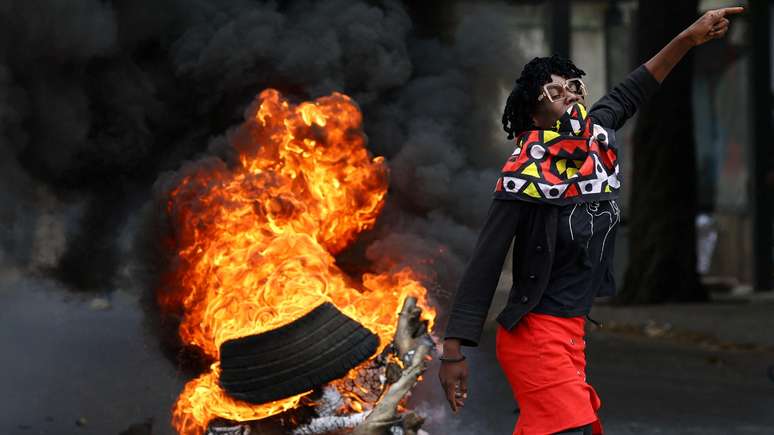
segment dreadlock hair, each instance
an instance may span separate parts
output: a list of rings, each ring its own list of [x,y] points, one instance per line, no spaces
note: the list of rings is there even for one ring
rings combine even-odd
[[[520,77],[516,80],[515,85],[507,100],[502,119],[503,127],[508,134],[508,140],[512,139],[521,132],[535,128],[532,118],[533,113],[538,103],[538,99],[544,85],[552,81],[551,74],[562,76],[566,78],[578,78],[585,75],[585,71],[579,69],[571,60],[555,55],[548,57],[537,57],[533,59],[524,66]]]

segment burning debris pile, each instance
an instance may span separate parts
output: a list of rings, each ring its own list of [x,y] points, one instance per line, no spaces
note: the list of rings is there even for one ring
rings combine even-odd
[[[416,306],[417,299],[409,297],[405,301],[398,318],[397,330],[394,339],[378,356],[356,370],[349,371],[353,375],[326,385],[321,381],[310,381],[317,387],[312,400],[303,398],[312,410],[304,417],[297,413],[288,416],[289,423],[263,420],[251,423],[215,422],[208,427],[207,435],[214,435],[223,433],[245,435],[255,432],[265,434],[291,433],[295,435],[331,434],[344,432],[359,435],[374,435],[386,433],[413,435],[419,434],[424,418],[410,411],[399,412],[401,402],[417,382],[424,371],[432,348],[434,344],[427,331],[427,322],[421,320],[422,310]],[[333,373],[325,368],[332,364],[344,367],[340,362],[354,355],[361,355],[362,347],[344,348],[340,348],[327,354],[336,352],[340,354],[308,370],[316,375],[300,376],[294,380],[296,384],[303,384],[323,372]],[[322,313],[337,313],[327,303],[289,325],[297,332],[311,327],[310,318],[319,319]],[[269,333],[247,338],[252,340],[281,331],[286,332],[284,327]],[[268,380],[274,377],[272,372],[264,370],[262,380]],[[267,385],[266,391],[276,391],[273,385]],[[225,370],[221,370],[221,386],[223,382]],[[273,347],[285,347],[274,341]],[[279,370],[280,376],[291,370]],[[252,397],[239,396],[251,402]],[[222,356],[222,364],[227,357]]]
[[[422,421],[412,413],[395,414],[401,400],[421,374],[432,343],[427,334],[435,314],[426,299],[426,291],[412,270],[405,268],[395,273],[363,274],[358,281],[346,275],[336,266],[334,256],[353,242],[359,233],[372,227],[383,206],[388,184],[385,160],[368,156],[360,111],[348,97],[337,93],[295,106],[271,89],[262,92],[247,112],[246,121],[229,139],[234,148],[231,161],[209,158],[185,165],[175,180],[166,180],[170,186],[164,211],[170,233],[165,243],[175,256],[156,298],[164,314],[180,318],[180,339],[213,360],[210,370],[187,384],[173,409],[173,423],[179,434],[202,434],[213,421],[250,422],[312,405],[315,392],[325,391],[309,421],[295,421],[297,433],[324,433],[332,429],[358,427],[364,434],[376,427],[402,426],[410,434]],[[302,381],[283,390],[260,382],[261,377],[281,376],[269,360],[254,364],[239,365],[228,354],[234,343],[279,332],[320,309],[334,312],[331,318],[346,317],[351,328],[341,339],[353,341],[354,355],[342,349],[343,356],[354,356],[341,374],[333,370],[318,378]],[[265,362],[272,370],[249,369]]]

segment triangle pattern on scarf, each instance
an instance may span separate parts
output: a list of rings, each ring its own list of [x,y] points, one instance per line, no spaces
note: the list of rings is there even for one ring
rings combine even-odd
[[[527,187],[524,189],[524,193],[534,198],[540,198],[540,195],[538,191],[533,183],[529,183]]]
[[[557,169],[560,174],[564,174],[566,172],[567,166],[567,160],[565,159],[558,159],[556,165]]]
[[[526,182],[526,180],[518,178],[505,176],[501,179],[503,179],[503,185],[504,189],[508,192],[513,192],[515,193],[520,191],[523,186]]]
[[[540,178],[540,176],[538,172],[536,163],[533,162],[526,167],[525,168],[521,173],[525,175],[531,176],[535,178]]]
[[[555,198],[559,198],[564,192],[568,186],[567,184],[559,184],[555,185],[540,183],[538,183],[539,189],[543,192],[543,196],[550,199]]]

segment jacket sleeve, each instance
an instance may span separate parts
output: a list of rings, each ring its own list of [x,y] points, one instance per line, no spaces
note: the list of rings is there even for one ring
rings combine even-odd
[[[464,271],[454,298],[444,338],[459,338],[463,346],[477,346],[500,276],[505,258],[515,234],[520,215],[526,203],[522,201],[504,200],[494,199],[491,205],[471,258]]]
[[[645,67],[642,65],[633,71],[620,83],[591,107],[589,115],[595,123],[607,128],[617,130],[622,127],[627,120],[634,115],[638,108],[652,96],[659,87],[659,83]]]

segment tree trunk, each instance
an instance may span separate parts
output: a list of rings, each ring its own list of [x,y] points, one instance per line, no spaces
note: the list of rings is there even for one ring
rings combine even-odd
[[[618,301],[626,304],[698,301],[708,300],[708,293],[700,284],[696,270],[696,170],[692,112],[692,90],[693,62],[690,53],[674,69],[651,100],[640,110],[633,137],[632,175],[629,181],[632,186],[629,240],[629,265]],[[639,60],[642,64],[697,18],[697,0],[679,1],[654,0],[640,3],[637,19],[636,51]]]

